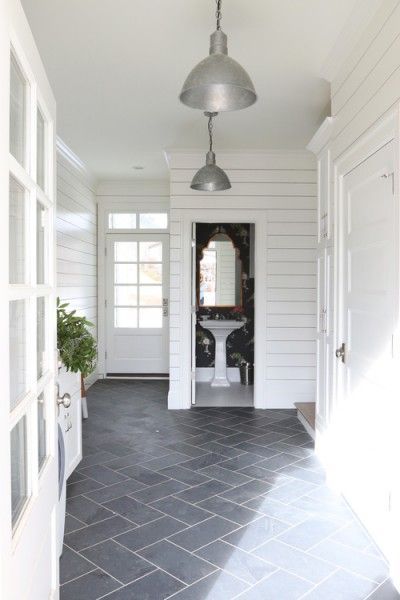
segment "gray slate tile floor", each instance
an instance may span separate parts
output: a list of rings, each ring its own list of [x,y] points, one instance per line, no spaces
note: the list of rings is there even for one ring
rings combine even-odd
[[[88,393],[90,418],[83,425],[84,458],[68,482],[67,523],[64,552],[61,561],[61,600],[252,600],[400,600],[388,577],[387,565],[342,499],[334,495],[324,483],[324,474],[313,452],[313,444],[292,410],[261,411],[249,408],[198,408],[187,411],[167,411],[167,382],[147,381],[108,381],[98,381]]]

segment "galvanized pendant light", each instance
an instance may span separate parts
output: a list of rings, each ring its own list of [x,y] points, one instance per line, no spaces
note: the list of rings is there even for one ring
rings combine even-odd
[[[204,110],[210,112],[218,112],[238,110],[249,107],[256,101],[257,97],[254,86],[248,74],[240,64],[228,56],[227,35],[221,31],[221,0],[217,0],[217,29],[211,36],[210,49],[210,55],[198,64],[191,72],[184,83],[180,96],[181,102],[192,108]]]
[[[208,117],[209,147],[206,157],[206,165],[199,170],[194,176],[190,187],[195,190],[200,191],[213,192],[226,190],[231,188],[231,184],[227,175],[221,168],[216,165],[216,157],[213,148],[213,118],[218,114],[214,112],[207,112],[203,113]]]

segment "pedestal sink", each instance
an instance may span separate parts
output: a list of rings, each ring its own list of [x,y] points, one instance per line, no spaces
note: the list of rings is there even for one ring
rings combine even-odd
[[[201,320],[200,325],[211,332],[215,339],[216,344],[215,349],[215,368],[214,377],[211,383],[211,387],[229,387],[230,383],[227,377],[226,352],[226,341],[228,336],[234,331],[240,328],[244,325],[244,321],[226,320],[210,320]]]

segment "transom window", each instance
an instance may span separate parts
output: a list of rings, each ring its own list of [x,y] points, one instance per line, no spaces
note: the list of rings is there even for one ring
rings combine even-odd
[[[108,214],[108,229],[113,231],[118,230],[130,231],[135,230],[164,230],[168,228],[168,214],[165,212],[113,212]]]

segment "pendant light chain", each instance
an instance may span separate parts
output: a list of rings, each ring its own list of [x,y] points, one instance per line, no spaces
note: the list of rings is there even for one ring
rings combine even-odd
[[[217,29],[218,31],[221,30],[221,25],[222,15],[221,8],[222,0],[216,0],[217,8],[216,13],[217,25]]]
[[[215,115],[209,115],[208,123],[209,141],[209,149],[211,153],[213,150],[213,126],[214,128],[213,121],[213,116]]]

